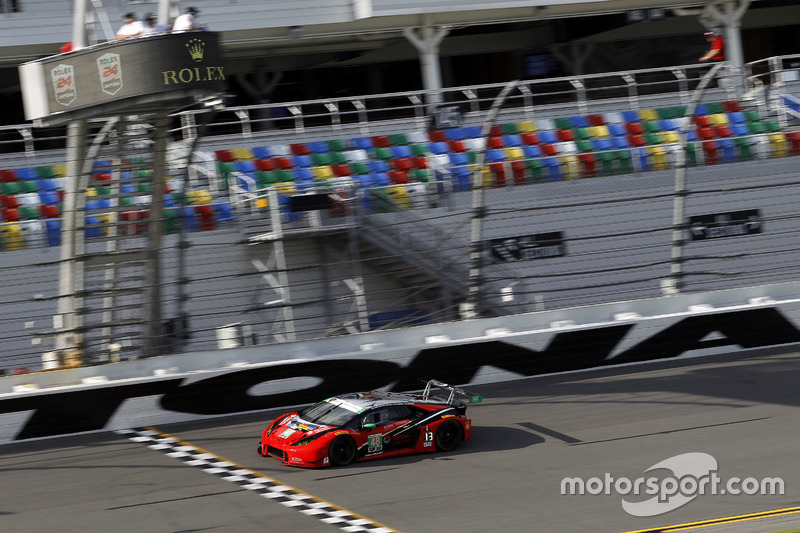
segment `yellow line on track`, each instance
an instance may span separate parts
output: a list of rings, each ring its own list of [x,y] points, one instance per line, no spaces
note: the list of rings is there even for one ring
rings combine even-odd
[[[741,515],[735,515],[731,516],[673,525],[625,532],[626,533],[666,533],[689,530],[703,527],[761,519],[787,515],[791,514],[800,513],[800,507],[793,507],[789,508],[779,509],[769,511],[765,511]]]

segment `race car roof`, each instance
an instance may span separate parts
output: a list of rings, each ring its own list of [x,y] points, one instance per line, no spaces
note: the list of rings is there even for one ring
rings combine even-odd
[[[421,403],[437,405],[446,405],[446,401],[442,398],[432,397],[425,399],[421,395],[417,395],[379,391],[370,391],[372,392],[351,393],[340,395],[326,399],[325,401],[331,403],[338,405],[354,412],[359,412],[376,407],[392,405]]]

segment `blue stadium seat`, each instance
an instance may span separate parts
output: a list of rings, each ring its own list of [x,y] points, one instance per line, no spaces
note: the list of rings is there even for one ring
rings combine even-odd
[[[622,112],[623,120],[628,123],[632,122],[636,122],[640,121],[640,118],[638,112],[634,110],[626,110]]]
[[[307,146],[310,152],[315,153],[323,153],[328,151],[328,146],[326,142],[320,141],[312,141],[307,143]]]
[[[466,153],[462,152],[453,152],[449,154],[450,162],[453,166],[465,166],[469,165],[470,161],[469,162],[469,157]]]
[[[505,160],[505,154],[502,149],[494,148],[486,151],[485,156],[487,162],[501,162]]]
[[[624,124],[618,123],[609,123],[608,126],[609,132],[612,137],[619,136],[623,136],[628,134],[625,128]]]
[[[466,128],[456,127],[458,128],[449,128],[444,130],[447,139],[452,141],[461,140],[467,138],[467,132]]]
[[[47,241],[48,246],[59,246],[61,243],[61,221],[58,219],[49,219],[45,221],[45,229]]]
[[[591,139],[591,143],[594,149],[598,151],[605,151],[613,149],[614,147],[610,138],[606,137],[598,138]]]
[[[574,116],[569,118],[570,125],[574,128],[587,128],[591,126],[591,125],[587,117],[582,115],[580,116]]]
[[[469,126],[464,128],[465,132],[466,138],[476,138],[481,137],[481,127],[479,126]]]
[[[407,145],[401,145],[399,146],[393,146],[389,148],[394,158],[407,158],[412,157],[411,147]]]
[[[522,148],[524,153],[525,157],[532,159],[542,157],[542,153],[541,148],[537,145],[527,145]]]
[[[429,150],[433,153],[438,155],[445,154],[449,152],[449,148],[446,142],[433,142],[429,144]]]
[[[272,157],[272,154],[268,147],[264,146],[256,146],[251,149],[254,156],[258,159],[268,159]]]
[[[370,160],[366,163],[371,172],[376,173],[388,173],[390,169],[389,168],[388,163],[384,160]]]
[[[551,130],[546,130],[538,132],[540,142],[550,144],[554,143],[559,142],[556,132]]]
[[[373,148],[373,143],[371,138],[367,137],[357,137],[352,139],[352,144],[355,149],[359,149],[368,150]]]

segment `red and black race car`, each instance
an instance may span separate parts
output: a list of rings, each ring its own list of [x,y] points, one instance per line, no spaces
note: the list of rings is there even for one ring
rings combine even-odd
[[[470,403],[480,402],[483,398],[431,379],[421,394],[382,392],[351,393],[329,398],[297,412],[288,413],[279,417],[264,430],[258,450],[259,455],[275,457],[288,465],[307,467],[342,466],[353,461],[425,452],[454,450],[462,441],[468,440],[471,433],[471,420],[466,417],[466,403],[455,398],[457,394],[468,398]],[[432,386],[444,389],[449,395],[431,395]]]

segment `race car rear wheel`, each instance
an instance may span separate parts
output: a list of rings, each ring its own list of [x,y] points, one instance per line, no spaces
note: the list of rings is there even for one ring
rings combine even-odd
[[[348,464],[355,459],[357,450],[356,445],[352,438],[346,435],[342,435],[335,438],[331,443],[328,450],[328,455],[331,465],[336,466],[343,466]]]
[[[435,435],[435,441],[436,449],[440,451],[450,451],[455,449],[463,439],[463,431],[460,423],[453,420],[446,420],[438,428]]]

